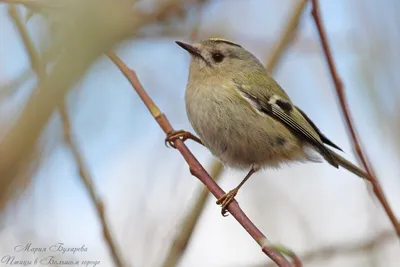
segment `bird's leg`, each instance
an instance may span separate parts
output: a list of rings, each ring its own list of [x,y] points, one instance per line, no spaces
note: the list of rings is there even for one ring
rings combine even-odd
[[[221,212],[222,216],[226,217],[227,215],[227,208],[232,201],[233,201],[239,190],[244,184],[253,174],[259,170],[259,166],[257,166],[253,164],[251,167],[250,171],[248,173],[240,183],[238,186],[231,190],[227,193],[217,200],[216,204],[221,205]]]
[[[204,145],[200,139],[191,133],[183,130],[178,130],[180,131],[172,131],[168,133],[166,138],[165,140],[165,144],[168,148],[168,145],[174,148],[176,148],[175,144],[175,140],[180,139],[184,142],[185,141],[188,139],[191,139],[202,145]]]

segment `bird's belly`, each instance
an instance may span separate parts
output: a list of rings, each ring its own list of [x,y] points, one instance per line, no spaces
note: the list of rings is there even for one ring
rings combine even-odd
[[[223,162],[231,166],[241,168],[247,168],[253,164],[266,167],[276,167],[285,162],[302,159],[302,146],[298,139],[291,134],[282,135],[282,131],[286,132],[286,128],[281,131],[277,131],[282,125],[278,124],[271,118],[264,116],[257,124],[239,121],[233,118],[233,122],[238,126],[232,129],[220,128],[215,131],[213,135],[218,135],[218,138],[205,135],[205,139],[210,150],[217,152],[213,153]],[[274,126],[273,130],[269,128]]]
[[[232,99],[217,98],[217,99],[203,97],[198,99],[190,99],[190,104],[187,103],[187,111],[189,119],[194,129],[199,136],[206,147],[224,163],[233,167],[244,168],[249,168],[252,164],[256,164],[260,166],[277,166],[281,163],[289,161],[298,160],[303,157],[303,153],[301,141],[288,130],[283,124],[268,116],[253,110],[251,106],[240,103],[232,103]],[[229,105],[223,101],[230,101]]]

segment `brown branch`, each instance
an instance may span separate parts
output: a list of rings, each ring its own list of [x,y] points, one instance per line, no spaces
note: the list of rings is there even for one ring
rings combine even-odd
[[[72,139],[70,128],[70,123],[65,105],[63,103],[60,107],[60,111],[61,119],[63,124],[65,141],[69,146],[78,166],[80,177],[84,183],[95,206],[102,225],[104,237],[112,254],[112,257],[116,266],[123,267],[122,261],[110,231],[105,217],[104,206],[100,198],[97,196],[92,179],[77,148]],[[19,16],[16,7],[10,4],[9,7],[9,13],[14,22],[17,27],[29,56],[32,68],[35,71],[39,81],[39,87],[44,84],[47,74],[46,75],[45,65],[41,60],[39,55],[35,48],[35,47],[24,24]]]
[[[135,72],[127,67],[123,61],[117,57],[114,53],[110,52],[106,54],[120,70],[129,81],[150,112],[161,128],[166,134],[171,132],[173,129],[167,118],[159,109],[148,95],[139,81]],[[233,201],[227,208],[232,215],[253,238],[260,246],[265,254],[281,267],[288,267],[293,266],[282,254],[269,247],[269,242],[259,229],[256,227],[238,205],[237,201]],[[181,140],[176,140],[175,145],[189,166],[190,172],[199,179],[216,198],[220,198],[224,193],[224,192],[209,175],[195,157]]]
[[[319,5],[318,0],[312,0],[312,13],[323,49],[326,60],[328,64],[332,79],[336,89],[336,93],[347,125],[347,128],[350,134],[355,152],[369,176],[369,180],[372,184],[375,195],[381,203],[395,229],[398,237],[400,238],[400,225],[396,217],[389,204],[381,186],[375,175],[373,170],[368,163],[368,160],[361,147],[359,139],[352,121],[352,118],[347,103],[343,83],[340,78],[336,69],[322,21],[320,15]]]

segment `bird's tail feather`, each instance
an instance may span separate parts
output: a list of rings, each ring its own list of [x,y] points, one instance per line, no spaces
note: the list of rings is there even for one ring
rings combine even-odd
[[[369,179],[369,177],[367,173],[363,170],[344,158],[335,152],[330,149],[329,149],[331,154],[339,165],[349,171],[363,179]]]

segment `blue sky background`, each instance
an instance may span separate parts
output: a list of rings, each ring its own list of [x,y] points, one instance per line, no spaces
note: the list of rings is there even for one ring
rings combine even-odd
[[[164,135],[119,70],[105,57],[98,60],[72,92],[69,98],[73,133],[106,206],[109,221],[126,260],[134,266],[159,266],[180,223],[202,186],[190,173],[179,152],[164,147]],[[398,113],[399,85],[395,71],[398,57],[398,27],[395,22],[395,1],[377,4],[372,1],[335,1],[321,0],[322,14],[339,73],[344,82],[349,105],[359,134],[396,214],[400,215],[399,155],[395,137],[397,121],[381,115]],[[362,241],[391,226],[377,201],[369,196],[364,182],[343,170],[337,170],[326,164],[296,164],[280,170],[267,170],[256,174],[244,187],[237,198],[242,208],[271,241],[284,244],[300,254],[321,246]],[[87,245],[89,252],[72,255],[76,259],[99,259],[102,266],[112,266],[93,207],[78,175],[75,162],[63,140],[59,116],[55,113],[44,136],[47,150],[46,157],[30,188],[20,201],[10,207],[0,232],[0,256],[10,253],[16,244],[32,242],[38,247],[63,242],[70,246]],[[274,76],[298,106],[305,110],[323,132],[344,149],[346,158],[356,161],[338,106],[334,90],[309,10],[304,14],[295,43],[289,48]],[[167,116],[176,129],[192,129],[186,117],[183,97],[187,78],[189,56],[173,42],[177,40],[189,41],[189,32],[185,35],[152,37],[125,42],[117,52],[126,63],[135,70],[146,90]],[[295,1],[291,0],[276,1],[272,0],[228,1],[211,1],[203,8],[199,39],[216,36],[236,41],[266,62]],[[266,260],[257,245],[232,217],[221,218],[219,207],[210,199],[185,256],[180,266],[251,266]],[[0,83],[8,84],[29,67],[29,60],[15,28],[8,18],[7,9],[3,3],[0,9]],[[373,257],[378,266],[399,266],[398,245],[393,239],[372,253],[363,253],[310,263],[304,266],[367,266]],[[0,121],[4,126],[10,123],[35,83],[32,78],[15,94],[2,101]],[[225,190],[233,188],[245,173],[227,169],[220,183]],[[202,163],[209,167],[212,161],[212,155],[204,148],[190,142],[186,143]],[[35,16],[29,23],[29,29],[35,33],[43,21]],[[27,253],[22,256],[28,258],[33,254]]]

